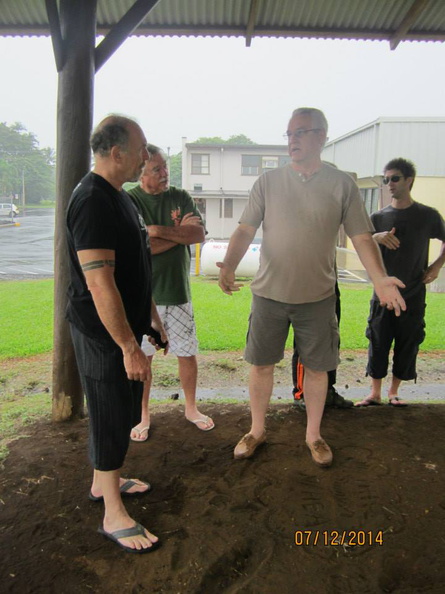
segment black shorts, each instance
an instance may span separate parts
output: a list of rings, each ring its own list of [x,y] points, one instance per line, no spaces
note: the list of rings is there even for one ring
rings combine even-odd
[[[129,380],[124,367],[122,351],[117,345],[104,345],[80,332],[71,324],[71,333],[82,386],[87,400],[89,419],[89,457],[94,468],[103,471],[117,470],[122,467],[128,448],[131,429],[140,421],[143,383]]]
[[[368,359],[366,374],[375,379],[383,379],[387,374],[390,349],[393,344],[393,361],[392,372],[394,376],[403,381],[417,379],[416,360],[420,345],[425,337],[425,302],[423,294],[410,300],[406,300],[407,307],[406,311],[402,311],[400,316],[396,316],[394,312],[380,306],[379,302],[371,300],[370,311],[366,335],[369,340]]]

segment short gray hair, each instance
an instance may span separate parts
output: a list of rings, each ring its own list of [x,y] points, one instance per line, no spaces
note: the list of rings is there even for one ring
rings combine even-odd
[[[165,160],[165,154],[163,150],[159,147],[148,142],[147,147],[147,152],[148,150],[150,157],[149,161],[150,160],[157,155],[161,155]]]
[[[327,136],[328,128],[328,123],[326,117],[322,111],[316,108],[302,107],[303,108],[298,108],[294,110],[292,114],[292,118],[296,116],[303,115],[308,115],[312,118],[313,126],[321,129],[325,130]]]

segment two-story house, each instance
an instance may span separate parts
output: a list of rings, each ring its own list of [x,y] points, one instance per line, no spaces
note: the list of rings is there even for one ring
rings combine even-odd
[[[251,187],[257,178],[265,171],[282,166],[290,161],[286,145],[261,145],[257,144],[247,145],[187,143],[187,139],[183,137],[182,150],[182,186],[194,197],[203,216],[208,234],[206,239],[228,239],[237,226],[247,201]],[[257,237],[262,237],[260,228]]]

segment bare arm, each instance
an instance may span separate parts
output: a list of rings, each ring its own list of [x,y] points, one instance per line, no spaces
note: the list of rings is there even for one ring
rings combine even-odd
[[[398,249],[400,245],[400,241],[395,234],[396,230],[394,227],[389,231],[380,232],[373,234],[373,238],[377,243],[386,247],[392,250]]]
[[[81,250],[77,252],[78,258],[84,274],[88,288],[92,296],[99,317],[112,338],[121,349],[123,353],[124,363],[128,378],[132,380],[145,381],[147,377],[148,366],[147,359],[137,342],[132,330],[128,322],[120,294],[115,283],[114,275],[115,263],[115,254],[113,250]]]
[[[164,240],[163,242],[152,242],[152,246],[153,253],[159,253],[153,247],[154,243],[156,249],[161,249],[161,251],[165,251],[177,244],[190,245],[196,243],[202,243],[205,238],[205,233],[201,218],[191,212],[185,214],[181,220],[180,225],[176,226],[172,226],[150,225],[146,227],[151,240]]]
[[[219,279],[219,286],[224,293],[231,295],[233,291],[238,291],[242,284],[235,284],[235,271],[255,236],[256,228],[245,224],[240,224],[231,236],[226,255],[223,262],[217,262],[217,266],[220,268]]]
[[[390,310],[394,310],[396,315],[400,315],[401,310],[406,310],[405,302],[397,287],[404,288],[405,286],[397,277],[389,277],[386,272],[379,249],[370,232],[354,236],[351,239],[360,259],[366,270],[374,286],[375,291],[380,300],[380,304]]]
[[[440,253],[438,257],[433,263],[429,265],[424,274],[423,281],[426,284],[430,283],[435,280],[438,276],[442,267],[445,263],[445,242],[442,242],[441,249]]]

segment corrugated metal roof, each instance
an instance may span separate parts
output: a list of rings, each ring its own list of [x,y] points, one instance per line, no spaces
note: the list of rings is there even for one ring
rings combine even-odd
[[[359,178],[369,177],[381,174],[383,165],[393,158],[401,155],[415,162],[418,174],[424,176],[445,176],[445,167],[443,156],[445,149],[445,117],[381,117],[376,120],[327,143],[322,155],[323,159],[333,162],[341,169],[356,172]]]
[[[445,41],[445,0],[186,0],[160,0],[133,34],[138,35],[245,36],[248,41],[256,36],[370,39],[389,40],[394,48],[400,40],[424,40]],[[0,0],[0,35],[49,35],[49,28],[45,0]],[[97,33],[107,33],[134,4],[134,0],[97,0]]]

